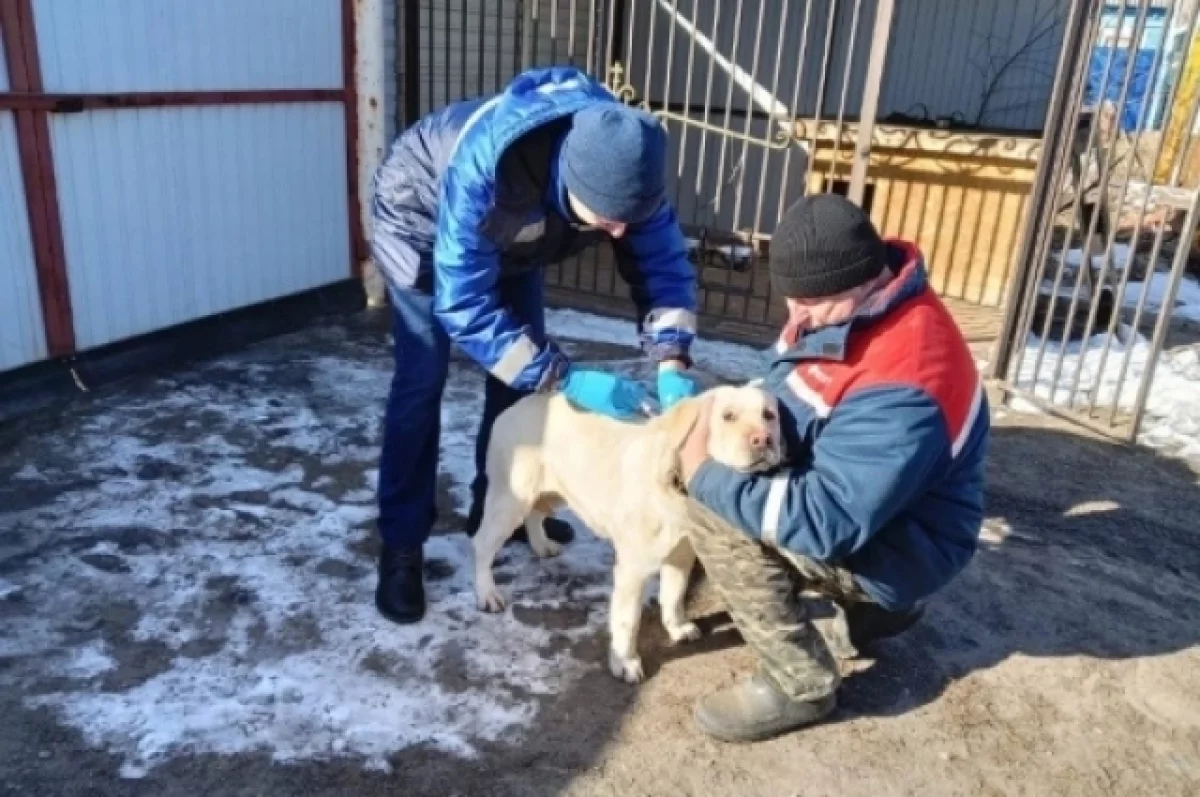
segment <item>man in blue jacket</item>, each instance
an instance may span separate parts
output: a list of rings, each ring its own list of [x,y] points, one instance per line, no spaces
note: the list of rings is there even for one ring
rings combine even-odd
[[[772,238],[769,269],[774,290],[786,298],[789,316],[764,384],[780,399],[782,426],[790,464],[772,475],[743,475],[706,458],[708,428],[698,424],[681,450],[681,470],[687,493],[703,507],[691,536],[699,557],[761,665],[752,679],[701,700],[695,720],[709,734],[729,742],[762,739],[818,721],[834,708],[840,672],[826,642],[807,619],[795,591],[802,587],[825,593],[843,607],[854,646],[903,631],[920,617],[923,600],[948,584],[972,559],[982,522],[985,458],[990,422],[985,394],[971,352],[951,316],[928,285],[920,253],[909,243],[881,240],[863,211],[834,194],[801,199],[786,212]]]
[[[378,486],[379,528],[383,542],[375,604],[383,616],[398,623],[418,622],[425,613],[422,548],[434,524],[441,401],[452,343],[487,371],[484,408],[476,440],[476,475],[467,532],[473,534],[480,523],[486,486],[484,459],[494,419],[520,397],[534,391],[561,391],[579,407],[619,418],[635,417],[650,398],[639,384],[605,372],[577,368],[545,333],[542,268],[604,241],[612,241],[619,271],[630,286],[645,351],[659,363],[658,400],[665,407],[697,390],[685,373],[695,329],[695,276],[674,211],[665,199],[666,133],[653,116],[625,106],[599,82],[573,68],[553,68],[522,73],[500,95],[455,103],[420,120],[399,136],[374,178],[372,250],[388,286],[393,312],[395,372],[386,409]],[[552,518],[546,521],[548,537],[564,544],[571,538],[569,525]]]

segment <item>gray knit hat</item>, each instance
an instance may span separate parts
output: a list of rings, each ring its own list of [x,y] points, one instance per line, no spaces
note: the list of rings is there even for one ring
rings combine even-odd
[[[666,158],[667,138],[665,130],[655,117],[648,113],[616,102],[603,102],[576,112],[564,143],[562,157],[562,178],[568,191],[591,211],[609,220],[633,224],[649,218],[664,201],[666,190]]]

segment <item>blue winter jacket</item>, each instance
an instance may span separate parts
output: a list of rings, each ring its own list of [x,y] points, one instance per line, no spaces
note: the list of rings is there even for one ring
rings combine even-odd
[[[926,283],[924,266],[914,246],[889,241],[896,277],[846,324],[800,334],[785,328],[765,384],[779,399],[790,465],[771,475],[745,475],[711,461],[703,465],[688,485],[689,494],[754,538],[816,560],[846,567],[869,596],[888,609],[905,608],[945,586],[973,558],[983,519],[985,459],[990,423],[986,396],[971,353],[952,317]]]
[[[518,76],[503,93],[490,98],[458,102],[429,115],[399,136],[374,178],[372,253],[391,290],[416,289],[434,293],[434,313],[456,344],[497,378],[516,388],[530,391],[556,382],[567,370],[567,358],[551,341],[540,339],[498,302],[497,280],[548,265],[610,238],[603,231],[583,226],[569,211],[558,173],[561,144],[573,113],[597,103],[619,102],[603,85],[577,69],[557,67],[530,71]],[[613,242],[619,273],[630,286],[644,346],[655,359],[686,358],[695,333],[695,275],[674,210],[665,201],[655,214]]]

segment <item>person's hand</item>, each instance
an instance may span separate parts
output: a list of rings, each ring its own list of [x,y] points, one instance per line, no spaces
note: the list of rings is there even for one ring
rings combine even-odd
[[[703,464],[710,459],[709,449],[711,401],[704,401],[699,408],[697,419],[679,452],[680,468],[680,475],[685,487],[690,483]]]
[[[638,382],[606,372],[571,368],[561,386],[562,391],[568,400],[585,410],[605,415],[620,420],[631,420],[645,414],[646,410],[653,405],[653,398],[649,391]]]
[[[684,399],[696,396],[699,392],[699,385],[691,376],[683,372],[681,365],[672,364],[660,365],[657,380],[657,393],[662,412],[666,411],[680,401]]]

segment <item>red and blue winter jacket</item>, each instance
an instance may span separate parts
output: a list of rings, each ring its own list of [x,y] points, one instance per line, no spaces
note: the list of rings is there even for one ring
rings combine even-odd
[[[774,474],[745,475],[709,460],[688,484],[688,494],[752,537],[813,559],[846,567],[870,597],[888,609],[905,608],[944,587],[966,566],[976,549],[983,518],[985,458],[990,426],[987,400],[974,358],[949,312],[927,284],[922,257],[913,245],[888,241],[895,277],[845,324],[802,333],[785,328],[764,385],[778,397],[790,464]]]
[[[556,67],[522,72],[498,95],[453,103],[424,117],[398,136],[374,177],[372,252],[391,290],[416,289],[434,295],[434,314],[453,340],[466,353],[504,383],[528,391],[561,378],[568,364],[564,354],[507,311],[498,301],[499,280],[534,271],[610,239],[602,230],[585,227],[568,211],[558,169],[561,145],[574,113],[595,104],[620,102],[605,86],[576,68]],[[653,359],[686,358],[695,333],[696,277],[675,212],[665,200],[655,214],[612,243],[619,273],[629,285],[638,314],[642,342]]]

